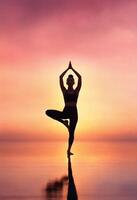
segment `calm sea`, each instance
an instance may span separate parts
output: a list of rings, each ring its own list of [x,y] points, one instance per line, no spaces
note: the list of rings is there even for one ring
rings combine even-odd
[[[67,200],[65,199],[74,200],[78,199],[81,200],[137,200],[137,142],[75,142],[73,149],[74,155],[68,160],[66,153],[67,144],[64,142],[20,142],[12,143],[14,142],[0,142],[0,200],[50,200]]]

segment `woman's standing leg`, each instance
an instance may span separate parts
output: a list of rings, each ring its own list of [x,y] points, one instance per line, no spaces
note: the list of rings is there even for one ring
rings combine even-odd
[[[75,116],[72,117],[74,118],[70,118],[69,134],[68,147],[67,153],[70,154],[68,155],[73,154],[71,153],[71,149],[74,139],[74,134],[76,126],[78,119],[77,120],[77,115]]]

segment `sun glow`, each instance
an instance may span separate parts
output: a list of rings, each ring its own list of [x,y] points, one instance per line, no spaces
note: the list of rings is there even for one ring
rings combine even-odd
[[[79,118],[76,130],[78,138],[84,139],[101,138],[126,138],[137,139],[137,106],[136,102],[137,98],[137,67],[136,56],[137,52],[136,45],[136,2],[131,2],[122,3],[118,6],[111,1],[99,4],[90,2],[86,3],[81,1],[77,5],[63,3],[63,9],[46,1],[38,2],[38,12],[37,19],[29,4],[25,3],[22,5],[19,0],[14,7],[11,3],[7,4],[3,3],[0,9],[0,13],[4,13],[2,7],[6,6],[8,13],[3,15],[3,21],[0,21],[1,25],[0,52],[1,56],[0,65],[0,109],[1,113],[0,120],[0,140],[38,140],[63,139],[67,136],[63,134],[66,131],[62,125],[44,115],[46,109],[52,109],[62,110],[64,106],[63,98],[59,84],[59,76],[71,60],[73,66],[82,76],[82,87],[79,95],[78,104],[78,108]],[[45,12],[50,7],[53,12]],[[79,5],[79,9],[75,8]]]

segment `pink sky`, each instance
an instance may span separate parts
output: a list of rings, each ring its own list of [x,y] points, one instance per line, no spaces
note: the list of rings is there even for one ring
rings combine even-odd
[[[67,137],[67,132],[62,125],[44,116],[44,110],[48,108],[63,109],[63,98],[59,87],[58,76],[67,66],[70,59],[74,67],[81,73],[83,81],[82,89],[80,93],[78,105],[79,113],[79,121],[76,131],[76,137],[79,139],[129,139],[137,139],[137,63],[136,59],[137,53],[137,2],[124,0],[117,1],[109,0],[68,1],[52,0],[2,0],[0,3],[0,108],[1,112],[0,121],[0,140],[16,140],[63,139]]]

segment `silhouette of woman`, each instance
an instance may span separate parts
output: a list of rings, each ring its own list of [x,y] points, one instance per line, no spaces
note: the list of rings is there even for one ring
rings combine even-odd
[[[77,101],[78,97],[82,82],[81,80],[81,76],[72,66],[70,61],[68,67],[60,76],[60,86],[63,94],[65,105],[63,111],[51,110],[47,110],[46,113],[48,116],[60,122],[65,125],[68,129],[69,133],[68,147],[67,154],[69,155],[73,155],[73,153],[71,153],[71,147],[73,143],[74,139],[74,133],[76,125],[78,120],[77,105]],[[78,78],[78,83],[76,88],[74,90],[73,86],[75,82],[73,76],[73,75],[69,74],[66,83],[68,86],[67,90],[64,85],[63,78],[66,73],[70,68],[74,73],[75,73]]]

